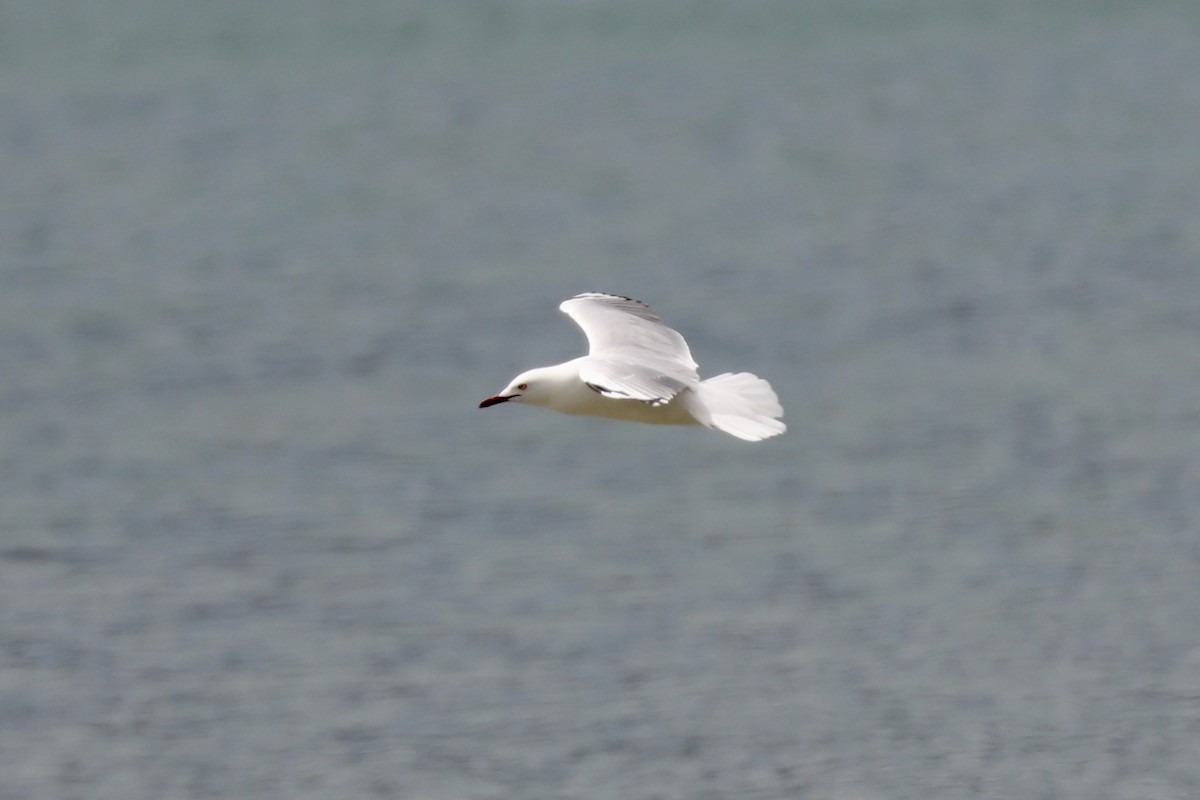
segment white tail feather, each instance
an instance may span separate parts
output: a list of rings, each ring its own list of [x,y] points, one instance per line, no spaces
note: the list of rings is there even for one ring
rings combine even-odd
[[[693,415],[702,424],[747,441],[757,441],[781,434],[786,430],[786,425],[777,418],[783,417],[783,409],[776,394],[768,382],[750,373],[724,373],[701,382],[697,388],[698,408],[693,408]]]

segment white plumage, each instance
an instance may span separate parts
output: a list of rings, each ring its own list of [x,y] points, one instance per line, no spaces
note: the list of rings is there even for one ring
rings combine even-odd
[[[522,402],[568,414],[585,415],[656,424],[700,424],[752,442],[784,433],[783,410],[769,382],[749,373],[727,373],[702,381],[685,339],[667,325],[644,303],[627,297],[585,292],[563,302],[559,308],[576,322],[589,340],[589,354],[564,363],[526,371],[514,378],[502,392],[479,403],[482,408],[509,401]]]

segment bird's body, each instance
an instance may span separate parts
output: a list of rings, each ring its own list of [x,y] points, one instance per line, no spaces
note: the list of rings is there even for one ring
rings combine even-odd
[[[587,368],[587,356],[553,366],[535,369],[522,374],[521,381],[544,390],[537,392],[527,391],[522,398],[524,402],[566,414],[601,417],[654,424],[696,424],[697,420],[687,411],[687,399],[692,393],[691,389],[685,388],[665,402],[655,404],[644,400],[605,394],[602,389],[593,388],[581,376]]]
[[[784,413],[769,383],[749,373],[725,374],[701,381],[684,338],[668,326],[645,304],[629,298],[599,293],[583,293],[562,303],[560,308],[577,322],[589,340],[589,354],[561,364],[529,370],[516,377],[502,393],[482,401],[481,408],[509,401],[518,401],[567,414],[592,416],[654,424],[698,424],[721,430],[741,439],[756,441],[783,433],[787,428],[778,418]]]

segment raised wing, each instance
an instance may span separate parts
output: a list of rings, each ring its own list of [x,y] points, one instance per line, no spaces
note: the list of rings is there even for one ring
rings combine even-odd
[[[693,378],[698,378],[696,364],[682,335],[667,326],[646,304],[630,298],[602,293],[582,293],[562,303],[559,308],[575,321],[588,338],[590,356],[606,356],[618,352],[644,358],[652,355],[676,365],[675,369],[684,370]]]
[[[666,403],[683,389],[698,381],[697,366],[683,337],[668,326],[645,304],[630,298],[601,293],[583,293],[562,303],[559,308],[579,325],[589,341],[589,357],[581,369],[581,378],[596,391],[607,396],[636,399],[656,404]]]

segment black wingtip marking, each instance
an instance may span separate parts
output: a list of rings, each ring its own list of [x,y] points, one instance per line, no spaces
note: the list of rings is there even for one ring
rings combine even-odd
[[[589,382],[585,382],[585,385],[596,393],[604,395],[620,395],[628,397],[628,393],[613,389]]]
[[[600,296],[623,300],[629,302],[645,305],[642,301],[629,297],[608,292],[592,291],[588,291],[576,295],[576,298],[580,298],[592,296]]]
[[[634,399],[630,393],[605,387],[589,382],[585,382],[586,386],[593,391],[604,396],[618,396],[626,398]],[[637,399],[653,407],[657,407],[667,405],[673,398],[657,398],[646,400]]]

